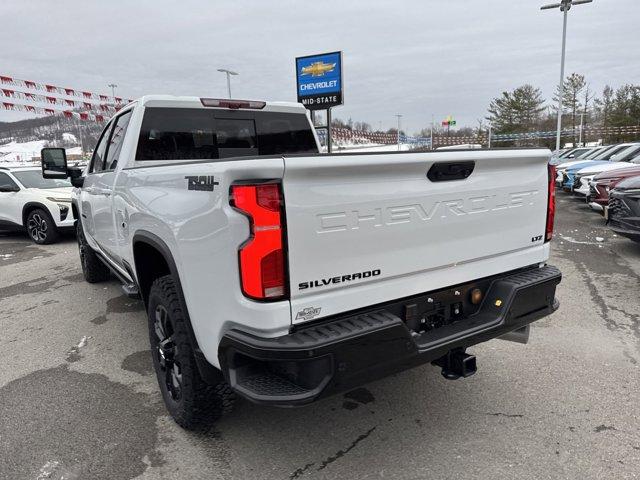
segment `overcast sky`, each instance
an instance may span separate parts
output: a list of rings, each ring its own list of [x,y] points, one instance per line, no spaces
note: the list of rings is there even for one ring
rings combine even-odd
[[[216,69],[224,66],[241,73],[232,83],[233,97],[295,101],[295,56],[343,50],[345,105],[334,109],[334,116],[368,121],[374,128],[395,126],[395,113],[404,114],[403,125],[410,133],[430,124],[432,113],[438,122],[451,113],[461,125],[477,126],[476,119],[485,117],[489,99],[526,82],[538,86],[549,100],[558,81],[562,17],[559,11],[540,11],[538,6],[551,0],[416,0],[409,1],[207,0],[93,0],[1,0],[0,5],[0,74],[108,94],[107,83],[119,84],[117,94],[130,98],[153,93],[225,97],[227,81]],[[569,13],[567,73],[582,72],[599,93],[605,84],[640,83],[640,0],[596,0],[591,4],[576,6]],[[17,114],[0,110],[0,121],[14,120]]]

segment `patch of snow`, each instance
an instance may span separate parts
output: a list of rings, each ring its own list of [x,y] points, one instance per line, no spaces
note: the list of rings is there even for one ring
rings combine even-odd
[[[3,145],[0,145],[0,163],[20,163],[31,162],[32,157],[39,157],[41,149],[45,147],[48,142],[45,140],[36,140],[38,141],[33,141],[21,143],[13,141]]]
[[[39,475],[36,478],[36,480],[43,480],[51,477],[55,470],[60,464],[58,461],[48,461],[41,467]]]
[[[596,241],[599,242],[603,242],[604,240],[604,238],[602,237],[595,237]]]
[[[66,141],[72,143],[78,143],[78,139],[77,138],[74,134],[66,132],[64,133],[62,133],[62,137],[63,141]]]
[[[400,144],[400,151],[397,144],[387,144],[383,145],[377,144],[359,144],[356,146],[346,146],[335,150],[337,151],[360,152],[387,152],[408,151],[413,147],[408,144]]]
[[[67,156],[72,155],[82,155],[82,148],[78,146],[78,147],[65,148]]]
[[[11,258],[14,255],[12,254],[0,254],[0,258],[2,258],[4,260]]]
[[[586,241],[577,240],[572,237],[566,236],[562,236],[563,240],[565,240],[568,242],[576,244],[589,245],[598,245],[598,243]]]
[[[87,336],[83,336],[80,341],[76,346],[75,348],[80,349],[86,346],[88,338]]]

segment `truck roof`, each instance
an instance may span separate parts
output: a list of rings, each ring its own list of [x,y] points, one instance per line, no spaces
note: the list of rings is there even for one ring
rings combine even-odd
[[[137,103],[144,106],[153,107],[180,108],[227,108],[221,107],[207,107],[203,105],[201,97],[191,96],[155,95],[145,95],[132,102],[132,104]],[[302,104],[294,102],[277,102],[269,101],[263,103],[266,105],[260,110],[268,111],[290,113],[301,113],[306,114],[306,109]],[[258,100],[236,99],[231,100],[227,99],[218,99],[222,101],[248,102],[250,101],[263,102]],[[210,96],[205,98],[212,99]]]

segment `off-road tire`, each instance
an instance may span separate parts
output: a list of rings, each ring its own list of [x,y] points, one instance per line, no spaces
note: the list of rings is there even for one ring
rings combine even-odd
[[[79,218],[76,223],[76,235],[78,243],[80,259],[83,273],[85,280],[89,283],[96,283],[105,281],[110,279],[111,274],[109,269],[98,257],[93,249],[89,245],[86,240],[83,229],[81,220]]]
[[[37,208],[28,213],[25,226],[29,237],[37,244],[50,244],[56,242],[59,237],[59,233],[55,224],[49,212],[43,209]]]
[[[166,406],[173,419],[182,427],[189,430],[204,430],[224,414],[232,410],[235,402],[235,395],[229,386],[221,377],[220,382],[214,385],[205,382],[200,374],[189,338],[186,323],[186,317],[175,281],[170,274],[154,280],[149,293],[148,308],[149,332],[153,363],[162,395]],[[176,392],[176,383],[171,383],[169,377],[176,372],[175,364],[168,368],[167,358],[173,357],[173,363],[179,365],[178,369],[181,383],[178,396]],[[160,323],[158,315],[167,319],[163,321],[171,327],[160,327],[160,334],[155,327]],[[168,345],[164,351],[159,344]],[[165,340],[160,340],[163,335]]]

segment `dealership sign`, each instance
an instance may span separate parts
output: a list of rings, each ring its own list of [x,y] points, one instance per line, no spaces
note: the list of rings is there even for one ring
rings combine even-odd
[[[296,58],[296,70],[297,98],[307,109],[314,110],[327,109],[342,104],[342,57],[341,52],[333,52]]]

